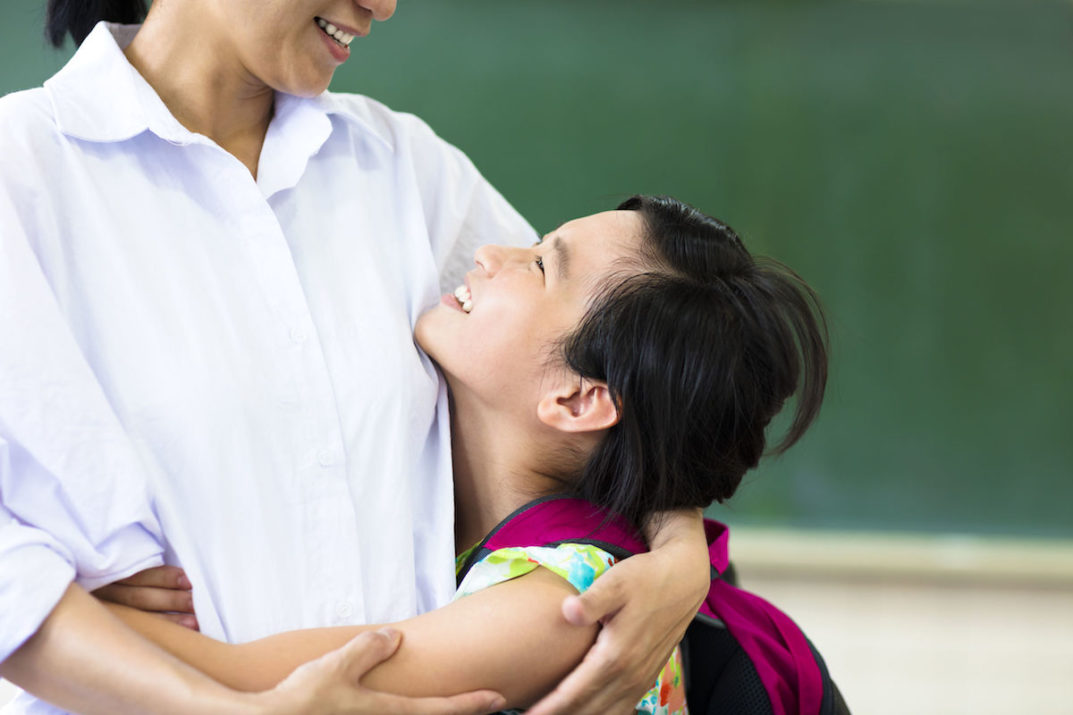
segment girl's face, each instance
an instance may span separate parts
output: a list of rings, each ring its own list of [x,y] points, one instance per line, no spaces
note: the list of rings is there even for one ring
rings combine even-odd
[[[303,96],[313,96],[326,89],[336,68],[348,59],[350,41],[368,34],[373,20],[386,20],[395,12],[396,0],[200,0],[209,6],[207,14],[201,14],[202,32],[215,31],[233,51],[242,68],[260,82],[276,90]]]
[[[595,293],[613,276],[637,272],[643,225],[640,215],[631,211],[613,211],[569,221],[528,249],[486,245],[475,252],[476,267],[467,274],[456,295],[443,295],[439,304],[419,317],[414,333],[419,345],[439,364],[456,396],[463,390],[488,404],[533,414],[559,340],[578,325]]]

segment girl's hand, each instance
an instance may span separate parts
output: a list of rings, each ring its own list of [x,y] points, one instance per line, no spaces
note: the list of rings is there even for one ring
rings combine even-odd
[[[637,702],[654,683],[708,592],[710,584],[710,565],[700,509],[665,514],[658,531],[649,537],[654,549],[649,553],[631,557],[614,566],[584,593],[563,600],[563,616],[576,625],[604,624],[595,644],[578,667],[552,692],[528,711],[528,715],[597,715],[634,713]]]
[[[100,600],[115,603],[159,615],[193,630],[199,630],[194,609],[190,583],[182,569],[175,566],[161,566],[144,570],[127,578],[97,589],[91,593]]]
[[[501,695],[488,691],[471,692],[451,697],[412,698],[378,692],[361,687],[359,680],[370,670],[393,654],[401,641],[401,632],[391,629],[362,633],[342,647],[298,668],[274,689],[258,696],[265,704],[265,709],[258,711],[266,715],[330,714],[373,715],[392,712],[401,715],[478,715],[501,709],[506,704]]]

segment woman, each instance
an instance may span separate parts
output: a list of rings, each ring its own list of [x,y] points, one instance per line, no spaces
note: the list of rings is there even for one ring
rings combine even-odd
[[[798,395],[792,423],[777,451],[785,450],[804,433],[819,409],[826,380],[826,331],[815,295],[796,275],[775,263],[753,259],[730,228],[670,198],[634,197],[613,211],[568,222],[530,249],[482,246],[463,285],[418,319],[416,340],[444,371],[451,393],[456,489],[456,534],[462,563],[472,546],[510,514],[533,499],[562,491],[578,494],[642,527],[655,511],[704,505],[728,498],[764,452],[766,426],[792,394]],[[615,561],[609,553],[591,545],[563,544],[554,548],[500,549],[470,568],[450,606],[395,624],[405,635],[400,654],[369,673],[368,682],[379,689],[418,696],[444,695],[483,687],[503,693],[512,708],[535,702],[577,663],[596,636],[596,626],[581,631],[566,624],[558,609],[564,594],[586,588]],[[234,688],[258,690],[270,687],[301,663],[351,639],[360,627],[291,632],[241,645],[221,644],[152,616],[116,607],[122,618],[184,660]],[[674,660],[637,711],[645,713],[685,712],[684,687]]]
[[[402,619],[446,602],[451,595],[452,493],[446,396],[431,365],[412,345],[412,324],[474,245],[495,239],[528,244],[535,234],[461,154],[412,116],[397,114],[365,97],[324,92],[352,42],[395,11],[395,0],[157,0],[140,27],[98,24],[97,20],[138,20],[139,1],[50,0],[50,34],[86,39],[70,63],[42,87],[0,101],[0,286],[0,427],[2,500],[0,656],[6,677],[39,676],[33,686],[76,709],[84,692],[126,691],[106,678],[47,689],[83,671],[47,660],[48,648],[14,654],[67,595],[72,577],[89,590],[166,562],[185,568],[201,629],[214,636],[240,642],[284,629]],[[674,642],[703,594],[706,559],[695,513],[667,519],[651,566],[617,569],[609,581],[627,581],[580,601],[581,622],[614,614],[588,664],[549,705],[549,712],[605,712],[626,707],[659,664],[637,643]],[[600,697],[589,692],[608,679],[616,684]],[[134,673],[149,660],[145,653],[130,663]]]

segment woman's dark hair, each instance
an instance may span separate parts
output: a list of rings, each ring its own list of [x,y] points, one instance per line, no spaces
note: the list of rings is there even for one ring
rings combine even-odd
[[[62,46],[69,33],[76,45],[80,45],[96,24],[102,20],[126,24],[142,22],[146,14],[145,0],[48,0],[45,35],[53,46],[58,48]]]
[[[564,362],[581,376],[606,381],[620,411],[620,419],[592,454],[574,488],[578,495],[622,515],[639,527],[651,513],[681,507],[704,507],[732,496],[746,471],[756,466],[765,451],[767,426],[789,397],[797,393],[792,424],[771,453],[782,453],[802,436],[820,409],[827,377],[827,327],[816,295],[792,270],[774,261],[751,256],[732,228],[671,197],[633,196],[617,208],[640,213],[644,223],[643,271],[613,284],[596,299],[577,329],[563,342]]]

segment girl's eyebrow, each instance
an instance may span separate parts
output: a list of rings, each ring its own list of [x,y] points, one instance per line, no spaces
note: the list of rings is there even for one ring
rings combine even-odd
[[[565,243],[556,235],[552,240],[551,247],[556,257],[556,272],[559,280],[567,280],[568,274],[570,259],[570,253]]]

